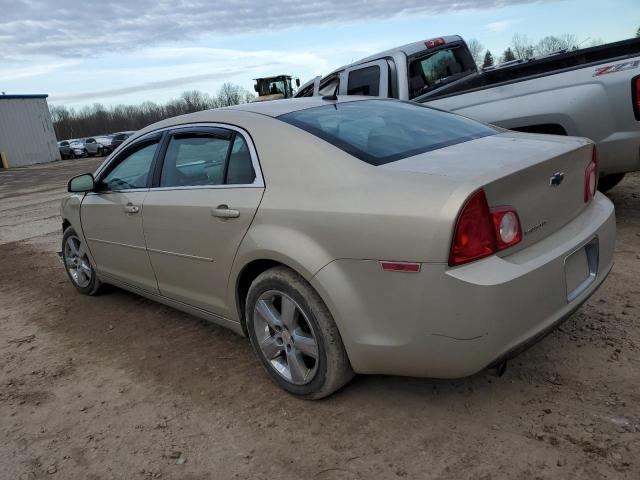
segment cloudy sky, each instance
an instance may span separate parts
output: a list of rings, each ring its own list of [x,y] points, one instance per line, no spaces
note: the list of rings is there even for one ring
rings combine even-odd
[[[391,1],[387,0],[280,1],[232,0],[223,1],[191,0],[84,0],[0,0],[0,90],[9,93],[48,93],[50,103],[77,106],[98,102],[108,105],[147,101],[162,102],[176,97],[184,90],[198,89],[213,94],[225,80],[237,83],[251,91],[255,77],[285,73],[300,77],[302,82],[348,62],[388,48],[441,35],[455,34],[477,39],[498,57],[516,32],[535,40],[550,34],[572,33],[587,43],[596,38],[608,42],[632,37],[640,25],[640,0],[426,0]]]

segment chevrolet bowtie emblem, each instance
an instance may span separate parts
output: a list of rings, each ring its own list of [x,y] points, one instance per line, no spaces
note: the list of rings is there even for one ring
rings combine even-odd
[[[556,172],[551,176],[550,181],[550,186],[557,187],[563,182],[564,178],[564,172]]]

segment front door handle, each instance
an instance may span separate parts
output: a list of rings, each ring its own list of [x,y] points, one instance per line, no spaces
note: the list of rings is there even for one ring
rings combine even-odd
[[[128,214],[135,214],[139,212],[139,207],[131,204],[127,204],[124,208],[124,212]]]
[[[211,211],[212,216],[219,218],[225,219],[234,218],[238,218],[240,215],[240,211],[231,209],[226,205],[220,205]]]

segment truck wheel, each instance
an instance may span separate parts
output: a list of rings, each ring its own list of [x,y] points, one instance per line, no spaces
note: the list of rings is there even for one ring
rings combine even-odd
[[[300,275],[285,267],[276,267],[262,273],[252,283],[246,299],[246,318],[249,337],[256,353],[266,371],[279,386],[290,393],[306,399],[319,399],[329,395],[343,386],[354,376],[337,327],[328,309],[318,294]]]
[[[626,173],[615,173],[617,174],[612,174],[604,176],[599,178],[598,183],[598,190],[604,193],[616,186],[624,177]]]

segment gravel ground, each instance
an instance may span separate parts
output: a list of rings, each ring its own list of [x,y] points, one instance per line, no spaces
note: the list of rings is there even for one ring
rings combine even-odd
[[[58,208],[69,176],[93,170],[100,160],[86,159],[0,172],[0,352],[1,478],[121,479],[284,478],[449,478],[453,479],[542,478],[640,478],[640,280],[640,174],[630,175],[609,195],[616,205],[618,220],[616,265],[602,288],[566,324],[511,362],[504,376],[498,378],[493,370],[455,381],[359,375],[348,387],[322,402],[300,401],[284,393],[268,380],[246,340],[220,327],[116,289],[93,299],[79,295],[72,287],[55,255],[61,238]]]

